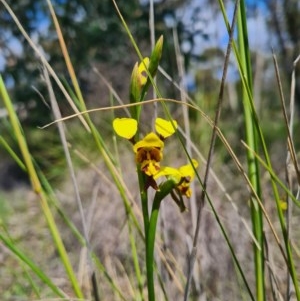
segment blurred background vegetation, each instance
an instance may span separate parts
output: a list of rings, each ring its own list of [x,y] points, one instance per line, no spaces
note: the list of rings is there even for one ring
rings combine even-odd
[[[195,101],[206,111],[214,110],[223,62],[227,36],[220,15],[218,4],[211,1],[164,0],[155,2],[155,26],[156,36],[163,34],[165,39],[164,52],[162,66],[172,79],[183,84]],[[72,62],[75,67],[86,102],[90,108],[108,105],[110,101],[108,90],[94,70],[97,69],[113,87],[123,100],[128,100],[129,73],[137,57],[116,13],[112,1],[54,0],[53,4],[59,19]],[[247,9],[248,13],[254,75],[254,96],[258,110],[266,122],[265,127],[274,127],[274,117],[280,106],[278,92],[274,90],[275,78],[272,56],[272,48],[279,62],[287,99],[289,98],[290,79],[293,62],[299,53],[300,39],[300,9],[298,0],[271,0],[249,1]],[[24,38],[5,8],[0,6],[0,22],[1,72],[17,108],[24,126],[30,130],[33,151],[41,158],[43,167],[59,162],[59,151],[55,148],[49,149],[42,139],[43,135],[37,133],[37,127],[47,124],[52,118],[48,103],[47,91],[41,76],[41,67],[33,51]],[[49,62],[59,76],[65,80],[66,85],[70,84],[55,30],[50,17],[46,1],[42,0],[9,0],[8,3],[28,33],[47,55]],[[119,1],[118,4],[137,42],[145,55],[149,54],[150,44],[149,19],[149,1]],[[239,123],[240,97],[239,89],[240,83],[233,62],[229,72],[224,120],[235,118]],[[161,75],[158,82],[164,96],[179,99],[181,94]],[[185,73],[184,78],[180,78],[174,48],[174,35],[178,41],[184,61]],[[7,179],[7,172],[18,172],[5,161],[9,159],[2,154],[1,183]],[[0,132],[9,134],[4,110],[1,116]],[[57,89],[58,99],[64,115],[70,113],[61,94]],[[300,95],[300,78],[298,73],[296,91],[296,99],[299,113]],[[47,136],[54,146],[58,142],[55,134]],[[228,0],[228,10],[232,9],[232,2]],[[195,120],[200,126],[202,120]]]

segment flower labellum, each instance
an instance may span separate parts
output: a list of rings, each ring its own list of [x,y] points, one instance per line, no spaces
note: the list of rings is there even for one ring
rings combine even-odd
[[[159,171],[160,167],[160,163],[159,163],[162,159],[163,155],[162,151],[163,151],[164,144],[155,133],[151,132],[141,140],[134,145],[133,149],[136,154],[136,162],[141,164],[141,169],[145,174],[149,176],[153,176]]]

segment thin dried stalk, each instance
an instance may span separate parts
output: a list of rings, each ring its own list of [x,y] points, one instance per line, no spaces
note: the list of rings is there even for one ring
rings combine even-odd
[[[203,182],[203,187],[200,199],[198,206],[197,219],[196,228],[193,241],[193,248],[189,259],[187,281],[185,289],[184,301],[188,300],[189,291],[190,287],[193,269],[196,258],[197,250],[197,246],[200,229],[201,217],[202,210],[204,205],[206,194],[206,188],[208,180],[210,167],[212,163],[213,156],[215,143],[217,135],[217,127],[220,119],[223,100],[223,97],[227,72],[232,45],[233,36],[237,15],[239,4],[239,0],[237,0],[235,4],[234,13],[229,33],[229,41],[227,46],[222,77],[219,93],[218,102],[214,122],[213,129],[209,151],[208,156],[204,179]]]

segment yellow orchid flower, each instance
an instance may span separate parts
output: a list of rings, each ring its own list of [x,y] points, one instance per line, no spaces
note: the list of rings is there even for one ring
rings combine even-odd
[[[172,178],[175,183],[179,183],[182,177],[182,176],[178,169],[171,167],[167,166],[163,166],[159,171],[159,172],[155,174],[154,179],[157,179],[163,176],[165,176],[169,178]]]
[[[133,149],[136,154],[136,162],[141,164],[141,170],[149,176],[153,176],[159,171],[160,167],[160,161],[162,160],[163,154],[164,143],[155,133],[151,132],[133,146]]]
[[[198,162],[194,159],[192,159],[192,164],[188,164],[180,167],[177,169],[170,167],[161,167],[160,171],[158,172],[154,175],[154,179],[157,179],[162,176],[166,176],[166,177],[171,178],[177,183],[176,190],[181,194],[179,195],[185,196],[190,199],[192,192],[190,186],[190,185],[193,180],[195,176],[195,173],[194,168],[197,168],[198,164]]]
[[[147,72],[148,66],[149,68],[150,61],[148,57],[145,57],[141,63],[139,64],[138,69],[138,77],[140,85],[140,86],[144,86],[146,84],[148,76]]]
[[[155,128],[157,133],[152,132],[145,136],[144,138],[133,145],[133,150],[136,155],[136,162],[140,165],[141,169],[144,173],[150,177],[153,177],[160,169],[160,162],[163,157],[164,139],[172,135],[175,131],[177,127],[177,123],[175,120],[169,121],[165,120],[161,118],[157,118],[155,122]],[[116,118],[113,122],[113,127],[116,133],[120,136],[129,140],[134,144],[134,137],[137,131],[137,121],[132,118]]]
[[[180,167],[179,170],[182,176],[182,181],[177,187],[181,194],[187,196],[185,197],[190,198],[192,193],[191,189],[190,188],[190,184],[193,180],[195,176],[195,174],[194,168],[196,168],[197,168],[198,164],[198,162],[197,161],[193,159],[192,162],[192,164],[185,165]]]
[[[113,127],[115,131],[120,137],[125,138],[129,140],[133,138],[137,131],[137,122],[135,119],[129,118],[115,118],[113,122]]]

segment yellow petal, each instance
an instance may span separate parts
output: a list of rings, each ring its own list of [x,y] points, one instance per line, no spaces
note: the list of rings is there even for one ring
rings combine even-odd
[[[155,126],[156,132],[164,138],[166,138],[170,136],[174,133],[177,128],[177,122],[174,120],[172,120],[172,122],[161,118],[157,118],[155,122]]]
[[[148,69],[150,62],[148,57],[145,57],[141,63],[139,64],[138,69],[138,73],[141,86],[145,85],[147,80],[148,75],[147,74],[146,70]]]
[[[135,144],[133,148],[135,153],[139,150],[137,149],[143,148],[147,149],[156,148],[162,150],[164,146],[164,144],[155,133],[151,132],[141,140]]]
[[[196,168],[197,168],[198,164],[198,162],[194,159],[192,159],[193,167],[191,164],[189,164],[182,166],[179,168],[179,172],[181,173],[182,177],[191,177],[189,178],[193,179],[195,174],[193,166]]]
[[[137,130],[137,122],[135,119],[129,118],[115,118],[113,122],[113,127],[116,133],[121,137],[128,139],[130,139],[136,134]]]
[[[171,177],[175,180],[174,181],[178,183],[181,179],[181,175],[178,169],[172,168],[173,167],[163,166],[165,167],[161,167],[159,171],[155,174],[153,178],[156,179],[161,178],[159,177],[166,176]]]

